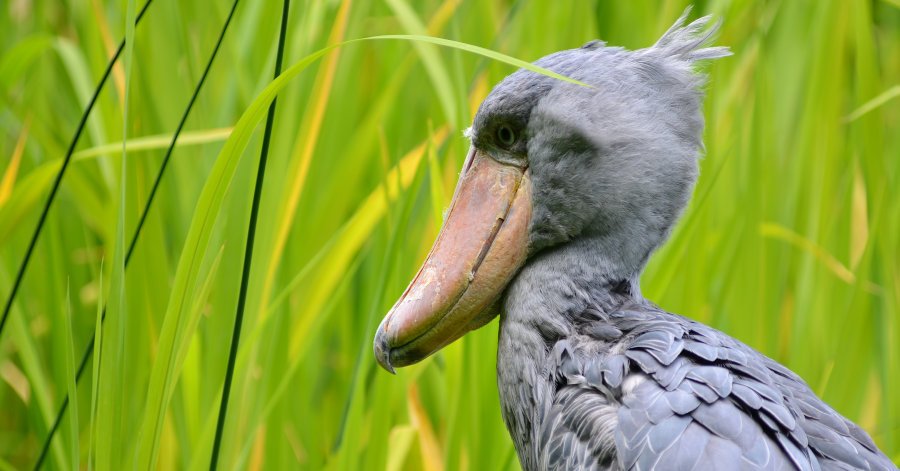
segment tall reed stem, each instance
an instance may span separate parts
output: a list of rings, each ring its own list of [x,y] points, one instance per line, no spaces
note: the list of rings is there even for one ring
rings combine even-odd
[[[227,415],[227,411],[240,337],[251,267],[256,228],[268,154],[275,114],[277,99],[274,99],[269,108],[263,138],[255,185],[247,236],[239,295],[225,378],[219,411],[209,470],[216,470]],[[274,74],[272,78],[276,78],[281,74],[290,0],[284,0]]]

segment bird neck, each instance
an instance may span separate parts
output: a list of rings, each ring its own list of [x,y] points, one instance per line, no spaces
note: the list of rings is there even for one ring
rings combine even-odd
[[[575,336],[580,316],[589,309],[610,313],[626,303],[641,299],[636,274],[629,276],[615,257],[607,256],[602,250],[606,245],[599,239],[580,239],[544,251],[532,258],[516,277],[506,291],[501,319],[497,361],[499,389],[503,416],[514,442],[524,469],[538,469],[537,456],[531,453],[529,445],[536,432],[533,426],[540,421],[541,400],[551,397],[553,384],[546,374],[552,362],[549,354],[558,340]]]

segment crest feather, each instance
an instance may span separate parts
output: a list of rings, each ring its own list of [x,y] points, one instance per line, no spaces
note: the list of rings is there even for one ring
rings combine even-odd
[[[721,25],[721,21],[717,21],[710,26],[712,15],[706,15],[684,26],[691,9],[690,5],[678,19],[662,36],[651,49],[666,56],[678,57],[690,62],[714,59],[728,56],[732,54],[728,47],[703,47],[713,40]]]

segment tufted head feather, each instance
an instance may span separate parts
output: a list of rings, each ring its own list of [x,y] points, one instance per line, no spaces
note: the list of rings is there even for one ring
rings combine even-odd
[[[678,19],[660,38],[651,49],[656,53],[667,56],[680,58],[688,62],[714,59],[732,55],[728,47],[701,47],[710,42],[715,36],[721,24],[720,20],[707,29],[707,26],[712,18],[709,14],[685,26],[684,24],[692,8],[688,7]]]

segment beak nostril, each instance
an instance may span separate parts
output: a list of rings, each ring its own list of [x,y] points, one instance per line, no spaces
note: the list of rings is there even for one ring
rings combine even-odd
[[[474,161],[474,156],[476,151],[474,147],[475,146],[473,146],[467,157],[463,170],[460,176],[461,177],[466,174],[471,167]]]

